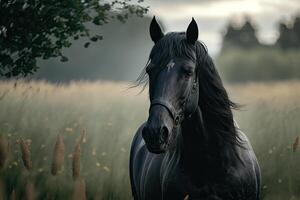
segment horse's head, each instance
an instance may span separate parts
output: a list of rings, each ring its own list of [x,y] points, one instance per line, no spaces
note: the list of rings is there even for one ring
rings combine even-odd
[[[151,52],[149,62],[146,68],[146,71],[149,77],[149,93],[151,105],[150,106],[148,119],[142,132],[147,147],[150,152],[157,153],[162,153],[166,151],[176,136],[174,129],[179,126],[183,120],[194,112],[198,105],[199,92],[198,85],[196,50],[196,46],[198,35],[198,28],[194,18],[187,28],[186,33],[182,32],[175,32],[164,35],[159,25],[153,17],[150,27],[150,35],[155,44]]]

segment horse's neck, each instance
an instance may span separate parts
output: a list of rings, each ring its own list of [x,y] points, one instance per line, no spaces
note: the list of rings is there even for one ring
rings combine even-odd
[[[199,108],[198,108],[194,114],[183,122],[181,128],[182,140],[183,138],[182,147],[182,156],[185,161],[191,161],[189,160],[190,158],[193,163],[197,158],[205,159],[203,154],[210,150],[211,147],[214,146],[213,141],[212,134],[208,135],[203,124],[202,115]],[[216,149],[212,153],[217,151]]]
[[[181,164],[188,176],[193,177],[197,179],[197,176],[202,177],[208,175],[207,173],[215,173],[216,175],[219,173],[223,173],[222,164],[223,162],[221,154],[222,149],[218,149],[216,141],[212,133],[207,133],[205,128],[203,124],[202,116],[199,108],[191,117],[185,120],[182,124],[181,131],[183,141],[181,149]]]

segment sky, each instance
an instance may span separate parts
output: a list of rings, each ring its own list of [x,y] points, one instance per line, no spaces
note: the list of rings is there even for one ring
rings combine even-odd
[[[278,36],[278,22],[283,20],[288,21],[299,12],[300,15],[300,0],[145,0],[144,5],[150,5],[150,15],[155,15],[163,24],[166,32],[175,31],[185,31],[192,17],[194,17],[198,24],[199,30],[199,39],[205,43],[212,54],[218,53],[220,49],[222,40],[222,35],[225,31],[226,24],[231,20],[233,20],[242,25],[244,15],[250,16],[252,21],[258,29],[257,35],[259,40],[264,43],[271,44],[275,42]]]

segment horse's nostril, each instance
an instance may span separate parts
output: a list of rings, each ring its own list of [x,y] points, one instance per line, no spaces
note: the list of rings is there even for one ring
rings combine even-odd
[[[161,135],[161,138],[164,142],[168,140],[169,132],[168,128],[165,126],[163,126],[160,131]]]
[[[178,125],[179,123],[180,117],[178,116],[176,116],[174,122],[175,120],[175,125]]]

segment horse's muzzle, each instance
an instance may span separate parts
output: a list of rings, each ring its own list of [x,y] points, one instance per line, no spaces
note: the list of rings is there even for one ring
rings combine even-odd
[[[156,106],[151,109],[148,120],[142,131],[142,135],[147,147],[150,152],[155,153],[162,153],[166,151],[169,145],[170,131],[173,126],[173,121],[170,116],[167,110],[162,106]]]
[[[165,152],[168,146],[168,142],[169,134],[168,128],[165,126],[164,126],[158,131],[154,129],[150,128],[146,125],[143,130],[142,133],[144,139],[147,147],[150,152],[155,153],[161,153]]]

